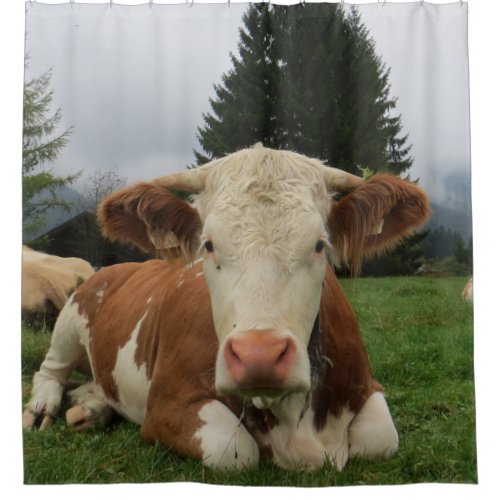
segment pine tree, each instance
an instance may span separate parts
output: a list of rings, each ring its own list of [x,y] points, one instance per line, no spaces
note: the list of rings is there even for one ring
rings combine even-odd
[[[209,99],[214,114],[204,114],[205,127],[198,130],[198,138],[208,156],[195,152],[197,163],[201,164],[211,159],[220,157],[243,147],[247,147],[259,142],[272,147],[278,146],[277,140],[276,119],[276,97],[278,92],[279,70],[275,53],[273,20],[267,4],[253,4],[243,17],[244,29],[240,29],[239,60],[231,53],[233,69],[222,76],[222,84],[214,86],[217,99]]]
[[[389,73],[376,53],[374,44],[355,7],[347,14],[341,5],[329,4],[314,4],[287,6],[251,4],[243,19],[244,29],[240,30],[239,59],[232,55],[233,69],[222,77],[222,84],[215,86],[216,98],[210,101],[213,113],[204,115],[205,126],[199,129],[198,138],[205,154],[195,152],[198,164],[258,142],[271,147],[294,150],[307,155],[319,158],[334,166],[359,174],[359,168],[367,168],[401,174],[411,166],[410,147],[406,145],[407,136],[400,137],[402,127],[400,117],[393,115],[397,100],[390,97]]]
[[[428,231],[421,231],[415,233],[399,244],[397,248],[381,255],[373,257],[364,262],[362,266],[361,276],[392,276],[413,275],[421,268],[425,261],[421,243],[428,236]],[[350,270],[344,270],[345,276],[350,276]]]
[[[49,90],[51,75],[49,71],[25,84],[24,88],[23,131],[22,186],[23,214],[23,232],[28,235],[43,224],[44,216],[48,209],[56,206],[68,208],[68,204],[57,196],[58,189],[68,185],[74,181],[79,174],[63,177],[54,175],[50,170],[40,170],[44,165],[53,161],[57,158],[61,149],[68,143],[71,127],[58,135],[54,135],[61,119],[61,112],[58,108],[55,113],[51,114],[51,108],[53,97],[53,92]]]

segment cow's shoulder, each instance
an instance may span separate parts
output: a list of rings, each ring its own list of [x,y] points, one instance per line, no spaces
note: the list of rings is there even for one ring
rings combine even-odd
[[[144,297],[151,296],[154,290],[160,290],[169,286],[169,282],[174,281],[177,272],[185,263],[176,261],[166,261],[153,259],[142,263],[122,263],[102,268],[81,285],[73,297],[73,302],[78,303],[83,313],[89,316],[93,316],[97,310],[101,310],[105,303],[107,308],[111,308],[113,303],[120,304],[129,301],[139,303]],[[126,313],[128,309],[123,309],[120,314]]]

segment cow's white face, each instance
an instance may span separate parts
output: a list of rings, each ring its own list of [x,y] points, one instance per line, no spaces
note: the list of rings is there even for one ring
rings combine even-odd
[[[262,157],[256,159],[256,165],[246,163],[244,170],[237,164],[228,164],[209,174],[206,191],[197,203],[203,226],[201,237],[201,248],[204,258],[204,273],[210,290],[215,327],[219,341],[219,349],[216,365],[216,389],[221,393],[237,392],[246,396],[264,395],[271,396],[293,391],[308,391],[310,384],[310,372],[307,345],[319,308],[322,284],[327,262],[325,251],[329,244],[327,230],[325,224],[331,202],[320,173],[302,167],[297,168],[278,152],[264,149]]]

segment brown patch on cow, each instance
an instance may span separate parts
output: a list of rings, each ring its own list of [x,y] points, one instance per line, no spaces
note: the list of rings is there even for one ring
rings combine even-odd
[[[325,424],[329,412],[338,417],[346,406],[355,413],[359,412],[368,397],[373,392],[374,388],[368,356],[353,310],[331,269],[328,267],[323,287],[320,309],[321,352],[329,361],[322,365],[317,389],[313,393],[311,402],[314,413],[314,419],[317,430],[321,430]]]
[[[272,460],[274,457],[274,453],[271,445],[261,445],[263,446],[259,446],[260,458],[266,460]]]
[[[110,239],[127,243],[131,243],[147,253],[160,254],[170,256],[176,256],[180,253],[176,247],[178,243],[181,252],[190,257],[196,253],[199,245],[198,236],[201,229],[201,221],[197,211],[187,202],[178,198],[168,191],[152,184],[140,183],[133,186],[119,190],[106,197],[99,207],[98,212],[98,217],[104,235]]]
[[[350,194],[334,204],[328,219],[332,242],[338,258],[352,269],[354,273],[359,273],[362,260],[367,257],[377,254],[388,248],[395,247],[405,237],[411,234],[413,230],[425,223],[429,217],[431,212],[428,198],[422,189],[410,182],[391,175],[377,174]]]
[[[244,413],[245,421],[249,429],[252,429],[264,434],[271,430],[276,426],[279,425],[279,420],[271,411],[266,409],[262,411],[249,402],[245,406]]]
[[[179,455],[202,458],[200,443],[192,437],[204,423],[197,415],[203,405],[214,399],[218,399],[225,404],[239,417],[242,407],[242,400],[218,398],[214,389],[215,373],[215,361],[218,345],[213,322],[208,288],[204,279],[194,279],[194,275],[200,270],[197,266],[191,269],[180,268],[169,276],[163,276],[162,285],[155,290],[154,302],[162,305],[154,308],[157,317],[150,316],[145,319],[138,340],[141,358],[145,358],[148,347],[154,345],[145,338],[151,335],[153,327],[161,337],[161,341],[155,343],[157,350],[153,376],[149,392],[147,412],[141,428],[141,434],[148,441],[158,441],[173,448]]]
[[[266,426],[268,430],[272,430],[274,427],[279,425],[279,420],[272,412],[268,410],[264,410],[263,412],[266,424]]]
[[[165,342],[165,336],[169,331],[170,339],[177,341],[176,334],[186,328],[198,328],[198,325],[188,325],[193,311],[192,301],[195,294],[199,295],[199,300],[210,303],[209,294],[205,280],[196,278],[202,267],[201,261],[195,265],[188,265],[183,259],[170,262],[168,268],[164,270],[164,266],[160,261],[158,267],[158,281],[151,291],[151,295],[147,297],[142,293],[141,299],[153,313],[146,316],[141,326],[137,339],[137,348],[135,354],[135,361],[137,366],[146,365],[146,372],[148,380],[152,379],[160,338]],[[178,319],[175,325],[168,322],[163,325],[164,319],[156,313],[169,313],[164,316],[171,316],[173,308],[183,311],[183,317]],[[212,316],[210,308],[208,323],[212,326],[209,336],[216,339]],[[176,348],[175,343],[171,349]],[[205,330],[208,325],[204,325]]]
[[[137,340],[137,346],[134,357],[135,363],[139,369],[144,364],[146,368],[146,376],[148,380],[152,379],[160,337],[160,330],[152,328],[154,329],[149,330],[150,325],[147,317],[146,317],[141,326]]]
[[[144,268],[142,264],[128,263],[109,267],[103,269],[82,285],[75,294],[73,300],[78,306],[79,314],[86,318],[89,330],[90,354],[92,370],[95,381],[101,386],[106,396],[114,400],[118,400],[118,390],[112,374],[116,364],[118,352],[130,339],[134,328],[143,316],[146,309],[146,303],[137,297],[141,290],[146,288],[141,277]],[[154,274],[155,270],[149,271]]]

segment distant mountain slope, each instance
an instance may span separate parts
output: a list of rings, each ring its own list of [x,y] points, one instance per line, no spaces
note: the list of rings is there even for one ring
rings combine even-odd
[[[449,229],[459,232],[466,242],[472,235],[472,215],[470,206],[450,208],[435,204],[431,204],[432,210],[432,215],[430,220],[425,229],[436,229],[442,226],[447,229]]]
[[[23,238],[26,241],[34,240],[54,228],[70,219],[82,210],[78,206],[82,204],[83,196],[76,190],[70,187],[63,187],[58,192],[58,197],[70,203],[71,207],[69,211],[63,209],[59,207],[56,207],[48,210],[45,217],[45,224],[40,227],[38,231],[31,233]],[[45,193],[39,197],[46,196]]]
[[[462,168],[459,173],[456,172],[450,173],[439,179],[434,187],[437,191],[431,188],[431,206],[433,211],[431,219],[427,227],[429,229],[435,229],[442,226],[446,229],[450,229],[459,232],[466,242],[472,235],[472,216],[471,193],[471,179],[469,170]]]

